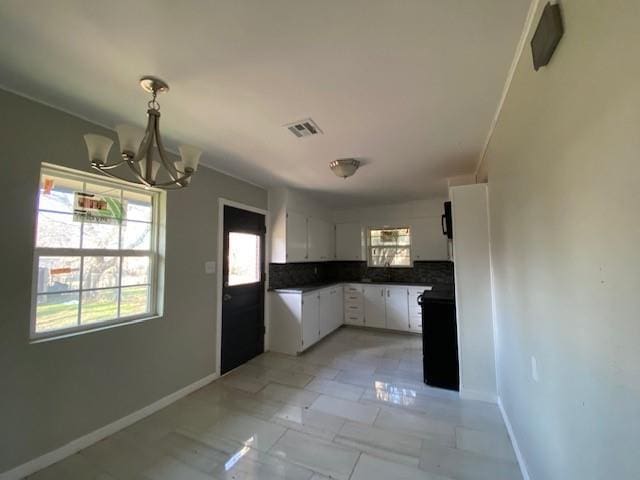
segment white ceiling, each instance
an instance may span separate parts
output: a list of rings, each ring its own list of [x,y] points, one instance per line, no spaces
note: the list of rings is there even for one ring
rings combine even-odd
[[[170,82],[171,91],[159,99],[162,106],[162,132],[169,144],[190,143],[203,147],[205,164],[264,186],[288,185],[304,189],[332,204],[345,206],[399,202],[443,194],[447,177],[473,172],[494,115],[524,21],[530,0],[238,0],[218,1],[132,0],[128,1],[68,0],[1,0],[0,5],[0,85],[108,126],[122,121],[144,125],[147,96],[136,83],[141,74],[155,74]],[[330,160],[344,157],[358,157],[366,163],[354,177],[342,181],[328,170]],[[322,136],[297,139],[281,125],[311,116],[325,132]]]

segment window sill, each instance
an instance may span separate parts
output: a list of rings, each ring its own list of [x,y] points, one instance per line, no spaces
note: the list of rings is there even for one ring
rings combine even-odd
[[[122,322],[118,322],[101,325],[97,325],[93,328],[74,331],[70,331],[57,333],[53,332],[53,334],[31,337],[28,344],[36,344],[43,343],[70,338],[83,335],[102,331],[120,327],[132,325],[144,322],[162,318],[162,315],[154,314],[154,315],[137,318],[133,318]]]

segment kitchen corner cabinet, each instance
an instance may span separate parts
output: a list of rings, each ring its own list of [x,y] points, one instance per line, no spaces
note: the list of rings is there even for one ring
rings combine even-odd
[[[271,243],[272,261],[276,263],[310,262],[315,261],[327,261],[335,258],[335,244],[333,223],[287,209],[272,221],[271,232]]]
[[[295,355],[307,349],[338,328],[344,323],[343,294],[343,288],[341,284],[307,293],[287,293],[271,292],[271,323],[270,342],[272,351]]]

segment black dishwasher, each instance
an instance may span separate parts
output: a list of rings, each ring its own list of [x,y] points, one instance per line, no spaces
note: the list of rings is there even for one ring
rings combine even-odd
[[[455,300],[451,298],[439,298],[430,296],[431,292],[426,291],[417,299],[422,308],[422,325],[424,382],[430,386],[459,391],[459,375],[457,329]]]

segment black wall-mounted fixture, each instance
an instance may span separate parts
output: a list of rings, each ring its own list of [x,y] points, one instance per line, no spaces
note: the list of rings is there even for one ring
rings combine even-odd
[[[555,4],[547,3],[543,11],[538,25],[531,41],[534,68],[537,72],[539,68],[548,64],[564,32],[563,22],[559,5]]]

